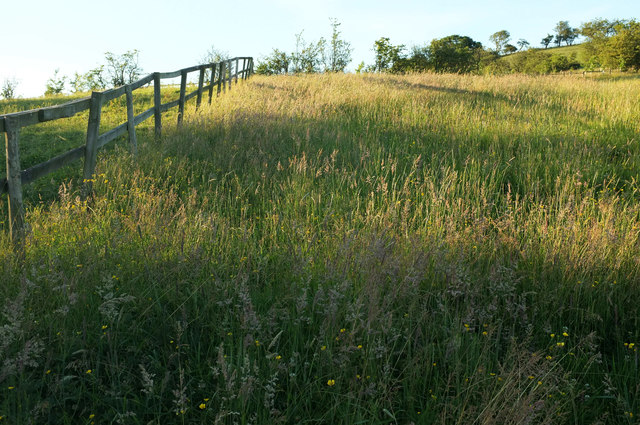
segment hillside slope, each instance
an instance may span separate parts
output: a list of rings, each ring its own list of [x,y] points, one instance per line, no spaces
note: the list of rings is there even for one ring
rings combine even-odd
[[[604,81],[565,77],[423,75],[399,76],[363,74],[252,78],[190,117],[180,131],[167,124],[161,141],[142,134],[135,160],[121,147],[100,154],[93,199],[84,203],[78,196],[79,181],[65,182],[55,200],[40,204],[36,193],[27,198],[29,231],[23,260],[12,255],[6,231],[0,235],[1,363],[0,416],[9,423],[327,423],[442,423],[626,423],[640,411],[638,351],[640,340],[640,209],[639,84],[632,80]]]

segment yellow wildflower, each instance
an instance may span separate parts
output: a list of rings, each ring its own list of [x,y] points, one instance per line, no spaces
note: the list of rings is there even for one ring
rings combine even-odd
[[[335,385],[335,381],[334,379],[330,379],[327,381],[327,385],[329,386],[333,386]]]

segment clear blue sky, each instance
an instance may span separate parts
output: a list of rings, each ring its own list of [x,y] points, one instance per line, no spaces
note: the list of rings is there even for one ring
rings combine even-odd
[[[0,38],[3,42],[0,51],[0,84],[7,78],[18,79],[18,94],[22,96],[36,96],[44,94],[46,80],[59,68],[61,74],[71,75],[75,72],[85,72],[103,63],[105,51],[120,54],[133,49],[140,50],[139,61],[145,72],[170,71],[197,64],[211,46],[228,52],[233,56],[252,56],[256,58],[269,54],[273,48],[289,51],[294,49],[296,33],[304,30],[303,36],[308,42],[330,37],[330,18],[335,18],[341,23],[342,37],[354,47],[351,70],[362,61],[369,64],[373,61],[372,44],[381,37],[390,37],[392,44],[421,45],[434,39],[453,34],[466,35],[488,46],[490,34],[504,29],[510,32],[514,42],[521,38],[528,40],[536,48],[544,36],[552,31],[557,21],[566,20],[575,27],[594,18],[640,18],[640,0],[545,0],[531,1],[509,0],[421,0],[316,0],[242,0],[237,2],[210,0],[112,0],[104,2],[81,0],[4,0],[1,8]]]

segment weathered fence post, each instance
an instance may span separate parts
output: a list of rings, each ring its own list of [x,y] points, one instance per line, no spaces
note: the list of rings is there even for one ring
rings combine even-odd
[[[236,58],[235,65],[235,82],[237,86],[238,80],[239,64],[239,60],[240,59]]]
[[[161,108],[162,104],[161,99],[161,94],[160,73],[156,72],[153,74],[154,78],[154,115],[155,131],[155,135],[156,139],[160,138],[162,130],[161,115]]]
[[[196,106],[196,110],[198,110],[201,105],[202,99],[204,80],[205,73],[205,69],[203,66],[200,70],[198,86],[197,95]]]
[[[226,73],[225,67],[225,63],[224,61],[219,63],[220,70],[218,84],[218,88],[217,92],[219,96],[221,92],[225,92],[226,90],[226,77],[225,73]]]
[[[228,80],[227,82],[228,86],[228,90],[231,91],[232,79],[232,61],[230,60],[226,61],[229,63],[227,64],[228,70]]]
[[[12,116],[7,116],[5,119],[5,129],[6,133],[5,137],[6,145],[6,167],[8,188],[9,220],[10,237],[17,251],[20,251],[24,245],[24,210],[22,194],[21,168],[20,163],[18,139],[19,141],[19,126]]]
[[[94,179],[97,154],[97,148],[100,125],[102,104],[103,96],[102,92],[92,92],[87,130],[85,150],[85,157],[83,175],[83,183],[84,183],[82,195],[85,199],[92,191],[92,184]]]
[[[187,76],[187,72],[183,69],[181,72],[181,81],[180,88],[179,103],[178,107],[179,107],[177,122],[178,127],[182,126],[185,104]]]
[[[127,125],[130,145],[131,151],[134,156],[137,155],[137,139],[135,129],[135,125],[133,103],[133,97],[132,92],[131,85],[126,85],[125,89],[127,108]]]
[[[216,72],[217,64],[212,64],[211,69],[211,76],[209,88],[209,99],[208,103],[211,104],[212,102],[213,90]]]

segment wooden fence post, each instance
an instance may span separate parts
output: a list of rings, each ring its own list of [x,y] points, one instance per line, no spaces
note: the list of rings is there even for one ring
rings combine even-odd
[[[200,69],[198,87],[196,105],[196,110],[198,110],[201,105],[202,99],[204,80],[205,73],[205,69],[204,67]]]
[[[235,82],[237,86],[238,81],[239,63],[239,59],[236,59],[235,64]]]
[[[228,90],[231,91],[232,79],[232,61],[230,60],[227,61],[228,73],[228,78],[227,82],[228,86]]]
[[[133,97],[132,92],[131,85],[126,85],[125,89],[127,108],[127,124],[130,146],[132,154],[135,156],[137,155],[137,139],[135,129],[134,113],[133,104]]]
[[[156,139],[160,138],[162,132],[161,113],[161,104],[162,106],[161,98],[161,94],[160,73],[156,72],[152,75],[154,75],[154,113],[155,131],[155,135]]]
[[[210,104],[212,103],[213,87],[215,79],[217,64],[213,64],[211,67],[211,76],[209,88],[209,99],[208,103]]]
[[[179,108],[177,123],[178,127],[181,127],[182,125],[184,113],[185,103],[186,86],[187,80],[187,72],[183,70],[181,72],[181,78],[179,104],[178,106]]]
[[[222,90],[222,92],[226,91],[226,77],[225,62],[220,62],[220,70],[218,84],[218,88],[217,92],[219,96]]]
[[[92,185],[95,174],[95,170],[97,154],[97,145],[100,126],[102,102],[103,96],[102,92],[92,92],[86,139],[84,168],[83,173],[83,181],[84,185],[82,194],[85,199],[92,191]]]
[[[5,119],[5,129],[6,133],[5,137],[6,145],[6,167],[8,188],[9,220],[10,237],[17,251],[21,251],[24,244],[24,210],[22,194],[21,168],[20,163],[18,139],[19,141],[19,127],[14,121],[14,117],[8,116]]]

